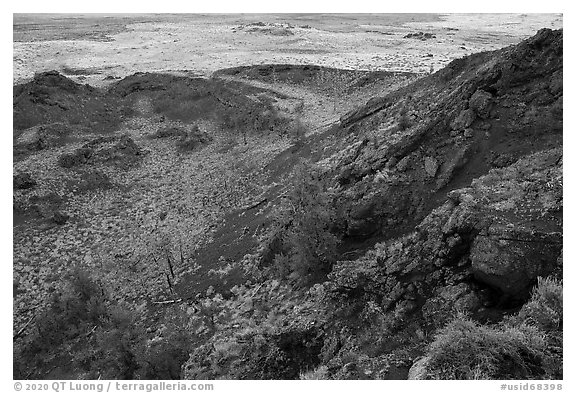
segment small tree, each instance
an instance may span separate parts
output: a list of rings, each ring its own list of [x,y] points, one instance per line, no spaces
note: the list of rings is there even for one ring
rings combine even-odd
[[[329,231],[334,219],[334,210],[331,205],[331,198],[318,170],[308,163],[299,165],[295,170],[290,191],[277,211],[275,217],[272,234],[269,239],[269,244],[275,243],[280,245],[275,261],[278,269],[289,274],[289,278],[302,283],[308,283],[321,275],[329,272],[336,258],[337,237]]]
[[[398,124],[399,130],[403,131],[407,129],[411,126],[411,123],[406,106],[404,106],[400,111],[400,116]]]

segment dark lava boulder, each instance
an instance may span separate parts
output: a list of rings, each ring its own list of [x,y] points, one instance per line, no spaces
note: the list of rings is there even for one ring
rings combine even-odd
[[[432,39],[437,37],[434,34],[426,32],[427,33],[421,32],[417,32],[415,33],[410,33],[404,36],[404,38],[413,38],[423,40]]]
[[[60,211],[56,211],[53,215],[52,220],[55,224],[59,225],[63,225],[68,221],[69,217],[69,215]]]
[[[29,189],[34,187],[38,184],[37,183],[28,172],[20,172],[13,177],[13,187],[16,189]]]
[[[125,134],[118,136],[115,135],[98,137],[86,143],[81,147],[70,153],[64,153],[58,159],[59,165],[65,168],[71,168],[87,164],[99,163],[109,165],[113,165],[122,169],[128,169],[138,163],[145,152],[138,146],[130,136]]]
[[[477,116],[483,119],[487,119],[490,115],[490,112],[492,108],[493,99],[492,95],[488,92],[478,89],[472,96],[469,101],[469,105],[471,109],[475,112]]]
[[[79,166],[84,164],[88,162],[91,156],[92,157],[94,153],[93,149],[89,148],[80,148],[71,153],[64,153],[58,157],[58,163],[61,167],[66,168],[71,168]]]
[[[466,109],[461,111],[457,117],[453,120],[450,126],[454,130],[462,130],[466,128],[470,127],[476,118],[475,112],[471,109]]]
[[[557,268],[557,260],[562,248],[562,234],[558,232],[549,233],[530,230],[523,228],[509,228],[497,225],[488,227],[485,233],[476,237],[470,251],[471,270],[477,280],[483,282],[509,296],[515,298],[526,299],[538,276],[547,276]]]
[[[198,126],[194,126],[191,130],[184,133],[184,135],[181,135],[177,143],[178,150],[181,152],[188,152],[196,150],[203,145],[207,144],[213,140],[212,136],[205,132],[200,130]]]

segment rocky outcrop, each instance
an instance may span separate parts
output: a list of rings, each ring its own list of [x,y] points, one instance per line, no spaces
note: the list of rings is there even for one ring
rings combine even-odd
[[[474,112],[477,116],[483,119],[486,119],[490,117],[493,101],[493,95],[483,90],[479,89],[472,96],[469,101],[469,106]]]
[[[427,33],[421,32],[417,32],[415,33],[410,33],[404,36],[404,38],[412,38],[416,39],[425,40],[436,38],[436,37],[434,34],[426,32]]]
[[[513,297],[526,298],[531,287],[539,276],[546,276],[557,268],[557,259],[562,247],[562,232],[542,232],[524,228],[512,228],[496,225],[489,227],[475,239],[470,252],[472,271],[476,279],[498,289],[504,294]]]
[[[59,165],[65,168],[74,168],[86,164],[97,162],[115,166],[122,169],[127,169],[137,164],[144,154],[144,152],[134,141],[129,135],[114,136],[104,136],[96,138],[86,143],[81,147],[70,153],[64,153],[58,159]]]
[[[461,111],[459,115],[453,120],[450,126],[454,130],[463,130],[471,126],[476,118],[475,112],[471,109],[466,109]]]
[[[343,218],[339,226],[344,229],[343,233],[355,239],[371,237],[390,238],[410,231],[431,211],[440,205],[448,191],[467,185],[493,168],[503,168],[526,156],[541,150],[562,146],[562,87],[559,81],[562,74],[562,31],[544,30],[518,45],[493,52],[480,53],[454,61],[444,69],[383,97],[375,97],[364,106],[343,116],[340,121],[341,133],[347,146],[353,143],[378,138],[379,144],[364,143],[352,152],[340,147],[340,164],[335,165],[336,178],[343,190],[338,196],[336,202]],[[373,206],[371,217],[359,218],[353,214],[359,202]],[[407,128],[396,126],[404,113],[412,119]]]
[[[438,327],[445,323],[458,311],[476,314],[485,312],[486,308],[504,309],[527,299],[537,277],[549,275],[562,269],[559,259],[562,253],[562,170],[560,149],[553,149],[526,157],[508,168],[493,170],[473,182],[471,187],[452,191],[443,205],[431,212],[409,235],[377,245],[359,260],[338,262],[333,268],[328,285],[337,297],[342,296],[364,303],[374,301],[386,311],[399,310],[409,315],[417,315],[419,309],[423,320],[430,327]]]
[[[57,122],[88,127],[97,132],[111,131],[119,126],[126,109],[119,101],[88,85],[77,84],[56,71],[50,71],[35,75],[33,80],[27,83],[14,86],[13,91],[13,109],[14,129],[21,130],[38,125]]]

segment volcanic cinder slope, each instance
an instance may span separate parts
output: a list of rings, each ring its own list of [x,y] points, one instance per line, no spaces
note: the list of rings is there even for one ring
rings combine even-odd
[[[544,29],[521,44],[459,58],[433,74],[421,77],[410,73],[344,71],[316,66],[268,64],[224,69],[207,78],[141,72],[113,82],[106,90],[76,83],[55,71],[40,74],[28,83],[14,86],[14,271],[16,376],[42,378],[261,378],[404,379],[419,356],[410,377],[440,378],[435,339],[458,313],[466,313],[486,329],[503,328],[530,313],[531,292],[542,277],[562,278],[562,200],[563,30]],[[87,307],[91,316],[46,345],[42,340],[64,290],[62,278],[73,267],[88,269],[102,289],[99,302],[115,312]],[[522,348],[511,363],[498,364],[499,375],[477,374],[495,378],[561,378],[561,310],[557,322],[541,331],[543,351]],[[321,269],[289,262],[296,253],[291,230],[315,209],[321,229],[309,223],[320,240],[333,239],[335,244]],[[129,337],[117,358],[103,343],[116,336]],[[118,310],[128,310],[138,323],[114,323]],[[306,161],[312,181],[301,187],[301,161]],[[86,347],[108,359],[99,363],[79,353]],[[311,204],[301,211],[291,204],[298,195]],[[369,99],[365,104],[342,114],[351,100]],[[176,360],[158,366],[163,355]],[[318,117],[317,108],[332,115]],[[27,327],[36,318],[37,330]],[[465,372],[445,375],[471,376]]]
[[[442,70],[382,97],[374,97],[363,107],[341,117],[339,125],[310,141],[319,153],[313,156],[330,184],[337,215],[332,231],[340,236],[344,260],[335,263],[327,279],[299,298],[288,291],[262,296],[282,314],[273,328],[255,305],[245,310],[265,326],[251,329],[239,321],[216,333],[206,345],[194,352],[186,366],[186,378],[222,377],[255,378],[294,377],[296,372],[317,367],[317,378],[402,378],[415,357],[423,354],[423,345],[459,311],[487,324],[495,323],[524,305],[538,277],[562,277],[562,31],[540,30],[537,35],[516,46],[455,60]],[[258,254],[262,265],[272,264],[275,255],[291,252],[281,240],[268,242]],[[501,378],[523,378],[532,371],[503,367]],[[437,369],[431,375],[420,362],[418,378],[442,378]],[[229,345],[231,355],[218,350]],[[266,361],[284,359],[280,366]],[[553,338],[549,345],[557,350]],[[250,299],[254,292],[243,295]]]

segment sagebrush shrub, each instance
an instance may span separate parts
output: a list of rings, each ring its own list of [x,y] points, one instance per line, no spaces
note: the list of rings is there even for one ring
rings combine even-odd
[[[517,314],[507,318],[501,323],[494,325],[481,325],[463,315],[459,315],[438,332],[428,351],[427,374],[428,379],[562,379],[562,323],[563,319],[562,302],[562,282],[551,278],[539,279],[530,299]]]
[[[524,379],[533,378],[544,374],[543,367],[547,359],[545,336],[537,328],[526,325],[521,325],[517,327],[503,326],[483,326],[463,316],[459,315],[438,333],[435,340],[430,346],[428,353],[430,359],[427,365],[429,379]]]
[[[318,170],[309,164],[303,164],[296,167],[292,180],[292,187],[276,211],[272,229],[267,239],[267,245],[276,249],[276,256],[277,272],[288,274],[288,278],[300,282],[308,282],[315,279],[319,275],[328,273],[335,261],[338,241],[337,237],[329,231],[334,219],[334,212],[329,194]]]
[[[526,323],[532,324],[545,331],[556,331],[562,329],[563,315],[563,287],[561,282],[552,278],[538,278],[538,284],[534,290],[530,300],[524,305],[518,314],[517,318]]]

